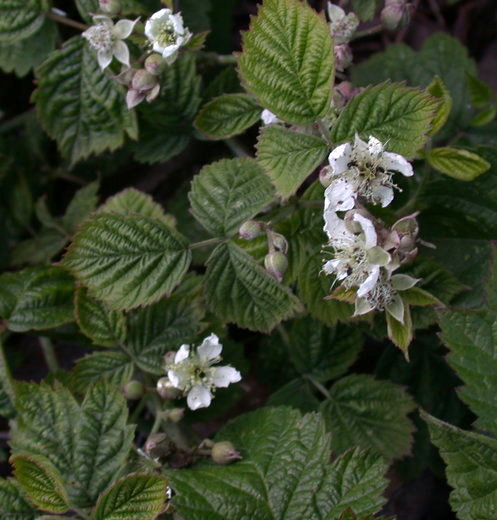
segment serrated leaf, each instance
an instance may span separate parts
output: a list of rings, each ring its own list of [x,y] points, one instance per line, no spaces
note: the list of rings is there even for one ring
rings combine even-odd
[[[467,432],[423,413],[422,417],[428,424],[432,441],[439,449],[442,457],[447,465],[447,479],[450,486],[454,488],[450,496],[450,502],[460,520],[494,520],[497,507],[497,441],[493,438],[471,432]]]
[[[490,168],[490,163],[475,153],[466,150],[447,147],[437,148],[430,151],[427,157],[429,164],[434,168],[456,179],[466,181],[471,181],[486,171]]]
[[[378,6],[378,0],[352,0],[352,5],[354,13],[358,15],[359,19],[363,21],[367,21],[373,18],[376,10]]]
[[[314,390],[309,380],[302,377],[298,377],[279,387],[277,391],[271,394],[267,402],[267,406],[289,406],[297,409],[304,413],[313,412],[317,410],[320,402],[314,393]]]
[[[69,499],[63,485],[61,476],[56,469],[45,459],[41,457],[30,455],[18,455],[11,458],[10,461],[14,467],[14,473],[21,486],[34,504],[39,508],[45,511],[56,513],[66,513],[69,509]]]
[[[243,456],[241,461],[226,467],[207,465],[197,469],[171,472],[173,486],[178,493],[172,501],[181,515],[192,520],[247,520],[256,518],[260,520],[333,520],[339,517],[340,511],[350,506],[359,513],[378,510],[384,500],[377,495],[384,489],[386,483],[382,477],[386,467],[379,457],[365,454],[357,451],[337,460],[329,466],[329,439],[325,433],[322,420],[317,414],[308,414],[302,417],[298,411],[285,408],[267,408],[241,416],[217,434],[217,440],[230,440]]]
[[[214,139],[225,139],[240,134],[253,125],[259,120],[262,110],[252,97],[246,94],[225,94],[208,102],[201,110],[197,116],[195,123],[196,128],[204,134]]]
[[[208,304],[214,312],[226,322],[234,322],[240,327],[252,330],[268,331],[282,321],[289,318],[301,309],[301,305],[299,301],[289,288],[279,283],[267,274],[263,268],[253,259],[233,243],[223,243],[216,248],[208,260],[205,278],[205,294]]]
[[[41,26],[45,19],[43,11],[48,10],[49,6],[47,0],[0,0],[0,42],[4,42],[11,43],[28,37],[35,33]]]
[[[125,216],[101,213],[84,223],[75,237],[66,254],[62,263],[74,273],[76,277],[88,287],[90,295],[102,300],[114,309],[129,309],[148,304],[171,292],[181,280],[190,264],[191,256],[186,239],[158,221],[138,215]]]
[[[476,108],[481,108],[491,103],[494,97],[494,93],[492,89],[489,85],[482,81],[472,74],[467,73],[467,83],[472,105],[473,104]]]
[[[431,127],[431,123],[439,102],[421,90],[407,87],[399,84],[391,84],[387,83],[368,88],[349,102],[338,118],[332,129],[332,138],[336,143],[352,141],[356,132],[363,138],[367,140],[372,135],[383,142],[388,150],[409,157],[414,155],[424,144]]]
[[[201,171],[194,179],[189,196],[193,215],[211,234],[230,237],[237,233],[241,224],[253,217],[273,200],[273,189],[268,178],[254,160],[247,158],[239,158],[235,159],[224,159],[206,166]]]
[[[4,273],[0,278],[0,317],[5,320],[9,330],[16,332],[24,332],[30,330],[41,330],[55,327],[73,320],[72,309],[72,302],[74,291],[74,280],[66,271],[59,267],[47,266],[36,268],[31,268],[13,273]]]
[[[12,479],[6,479],[0,478],[0,517],[5,519],[20,520],[34,520],[38,515],[33,505],[30,503],[17,482]]]
[[[297,0],[265,0],[256,18],[253,18],[249,29],[243,36],[242,47],[243,51],[239,58],[239,71],[246,89],[257,97],[261,104],[286,122],[301,125],[311,124],[326,113],[330,105],[334,71],[333,66],[334,62],[332,40],[328,26],[323,16],[318,15],[305,4]]]
[[[271,179],[279,196],[286,198],[294,194],[304,181],[320,164],[324,159],[328,151],[328,147],[322,139],[274,126],[267,126],[260,134],[257,147],[257,160]]]
[[[99,182],[92,182],[77,191],[75,195],[69,204],[62,220],[62,224],[70,236],[75,233],[78,227],[90,213],[94,211],[98,203],[98,198]]]
[[[488,107],[479,112],[470,122],[471,126],[476,127],[484,126],[492,122],[495,118],[497,114],[497,108],[492,107]]]
[[[137,137],[137,126],[134,112],[127,110],[123,88],[106,73],[100,69],[95,55],[81,36],[76,36],[66,41],[61,50],[54,51],[45,62],[37,69],[36,74],[38,87],[34,94],[38,115],[49,135],[55,139],[63,155],[69,158],[72,165],[93,153],[97,154],[107,150],[115,150],[123,144],[126,134],[133,138]]]
[[[90,520],[123,520],[127,519],[140,520],[154,520],[164,507],[166,498],[167,481],[164,477],[157,475],[133,474],[125,477],[118,481],[104,493],[100,496],[92,516]]]
[[[86,289],[80,288],[76,292],[74,313],[76,320],[82,332],[91,339],[94,344],[106,347],[112,347],[124,342],[126,335],[126,318],[122,312],[106,308],[103,302],[89,296]]]
[[[420,306],[443,305],[441,301],[433,295],[427,291],[419,287],[414,287],[403,292],[401,296],[403,301],[408,304],[413,305]]]
[[[414,409],[414,403],[401,387],[388,381],[375,380],[371,375],[351,375],[341,379],[333,385],[329,391],[330,399],[324,401],[320,408],[332,437],[332,448],[335,453],[342,453],[352,447],[357,446],[367,448],[389,460],[401,457],[409,452],[412,441],[413,425],[406,415]]]
[[[426,89],[429,94],[440,101],[434,117],[432,121],[432,127],[430,134],[434,135],[444,126],[450,114],[452,107],[452,99],[449,91],[445,85],[439,77],[436,75],[432,82],[428,85]]]

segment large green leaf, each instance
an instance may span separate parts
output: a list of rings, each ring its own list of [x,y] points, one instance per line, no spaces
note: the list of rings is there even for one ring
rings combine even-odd
[[[232,236],[237,233],[241,224],[254,216],[273,200],[273,189],[268,178],[254,160],[247,158],[238,158],[236,159],[224,159],[204,167],[194,179],[189,197],[193,214],[198,221],[213,235]]]
[[[430,151],[427,157],[429,164],[434,168],[449,176],[459,180],[467,181],[471,181],[486,171],[491,167],[490,163],[475,153],[471,152],[467,150],[448,147],[436,148]]]
[[[243,35],[242,52],[239,58],[239,69],[244,86],[257,97],[261,104],[282,119],[290,123],[304,125],[312,124],[316,119],[325,115],[330,106],[333,77],[333,51],[331,35],[327,24],[323,16],[319,16],[304,3],[297,0],[265,0],[256,18],[253,19],[249,30]]]
[[[324,430],[324,425],[318,414],[309,414],[302,417],[298,411],[287,408],[266,408],[242,416],[218,433],[217,440],[230,440],[243,457],[241,461],[226,467],[207,465],[196,469],[171,472],[173,486],[177,493],[174,503],[180,514],[190,520],[261,520],[333,520],[339,518],[341,512],[349,507],[358,513],[376,512],[385,500],[379,496],[387,482],[381,477],[387,468],[380,457],[357,451],[348,453],[329,464],[330,454],[329,439]]]
[[[321,139],[313,136],[295,132],[281,127],[268,126],[260,134],[257,147],[257,161],[263,167],[275,186],[277,194],[285,199],[294,194],[304,181],[324,159],[328,151],[326,143]]]
[[[411,446],[413,425],[406,415],[414,409],[414,403],[402,388],[388,381],[379,381],[368,375],[351,375],[341,379],[333,385],[329,391],[330,397],[322,403],[321,410],[326,421],[327,427],[332,434],[332,448],[337,453],[341,453],[354,446],[358,446],[370,449],[389,460],[400,457],[409,452]]]
[[[125,216],[101,213],[96,215],[81,226],[66,254],[62,264],[71,270],[79,280],[88,286],[90,295],[102,300],[115,309],[128,309],[151,303],[173,290],[180,281],[188,268],[191,256],[186,239],[158,221],[137,215]]]
[[[41,330],[55,327],[73,320],[72,309],[72,302],[74,291],[74,280],[65,270],[59,267],[47,267],[31,268],[13,273],[4,273],[0,278],[0,317],[5,319],[8,329],[17,332],[24,332],[30,330]]]
[[[214,312],[227,322],[233,322],[241,327],[253,330],[269,331],[280,322],[294,315],[301,307],[299,300],[287,287],[279,283],[265,272],[263,268],[251,257],[233,243],[223,243],[216,248],[208,260],[205,281],[205,294],[207,302]]]
[[[0,0],[0,42],[5,42],[12,43],[30,36],[36,32],[44,22],[45,18],[43,11],[49,9],[49,4],[48,0]]]
[[[167,481],[164,477],[157,475],[135,474],[131,474],[118,481],[104,493],[100,497],[90,520],[123,520],[127,519],[140,520],[154,520],[163,509],[165,505],[167,486]]]
[[[16,481],[12,479],[2,479],[0,481],[0,517],[5,519],[20,520],[33,520],[38,517],[38,515],[34,507],[27,499],[24,493]]]
[[[356,132],[365,139],[372,135],[383,142],[388,150],[407,156],[413,156],[424,144],[431,127],[431,123],[439,102],[421,90],[406,87],[402,85],[385,83],[367,89],[349,102],[334,125],[332,131],[333,141],[338,142],[352,141]]]
[[[423,417],[428,423],[431,437],[433,442],[439,449],[442,457],[447,465],[447,479],[450,486],[454,488],[450,496],[450,502],[460,520],[494,520],[497,509],[497,439],[479,434],[462,430],[437,419],[424,413]]]
[[[100,69],[95,55],[89,48],[84,38],[77,36],[67,41],[61,49],[52,53],[44,64],[39,67],[36,73],[38,87],[34,95],[39,116],[49,135],[57,140],[61,153],[70,159],[71,165],[93,153],[97,154],[105,150],[114,150],[123,145],[126,133],[133,138],[137,138],[137,128],[134,112],[127,109],[122,87],[105,72]]]

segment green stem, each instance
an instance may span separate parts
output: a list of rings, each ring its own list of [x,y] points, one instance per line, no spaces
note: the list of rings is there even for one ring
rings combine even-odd
[[[374,26],[364,30],[356,32],[352,37],[351,40],[352,41],[359,39],[377,34],[383,31],[384,27],[380,24],[375,26]]]
[[[225,239],[217,237],[213,238],[202,241],[197,242],[190,245],[189,248],[191,250],[218,244],[222,242]]]
[[[3,341],[0,335],[0,379],[2,383],[3,387],[11,402],[14,406],[15,400],[15,391],[12,376],[5,355]]]
[[[46,337],[41,337],[40,335],[39,340],[40,344],[45,361],[50,372],[57,372],[60,368],[55,352],[54,347],[50,339]]]
[[[250,157],[249,153],[239,141],[234,138],[230,138],[223,140],[227,147],[228,147],[235,157]]]
[[[319,382],[315,380],[312,376],[308,375],[304,375],[304,378],[310,381],[313,386],[328,400],[332,400],[331,396],[326,388]]]
[[[156,409],[155,414],[155,419],[151,430],[149,435],[152,435],[158,432],[160,428],[163,418],[162,414],[162,410],[158,409]]]
[[[320,131],[322,136],[326,143],[330,148],[334,145],[333,144],[329,130],[322,119],[318,119],[317,122]]]
[[[57,14],[52,12],[44,12],[46,17],[55,21],[62,24],[78,29],[82,31],[86,31],[89,26],[76,21]]]
[[[232,54],[228,55],[220,55],[214,52],[198,51],[198,54],[203,58],[207,60],[216,64],[226,65],[231,64],[235,64],[239,61],[236,56]]]

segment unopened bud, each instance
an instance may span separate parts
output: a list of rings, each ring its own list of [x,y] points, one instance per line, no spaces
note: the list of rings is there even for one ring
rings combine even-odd
[[[144,69],[140,69],[135,72],[133,77],[132,84],[132,88],[140,92],[148,91],[153,89],[158,83],[157,77],[151,74]]]
[[[126,399],[131,400],[137,400],[143,397],[145,390],[144,385],[139,381],[135,380],[131,380],[124,385],[123,389],[123,393]]]
[[[249,241],[254,239],[261,235],[263,228],[263,223],[252,220],[248,220],[241,225],[239,229],[239,236],[243,239]]]
[[[157,54],[152,54],[147,57],[144,63],[145,70],[152,75],[157,76],[161,74],[164,70],[167,64],[161,55]]]
[[[168,419],[174,423],[178,423],[183,419],[184,413],[185,408],[173,408],[167,412],[167,419]]]
[[[126,98],[127,108],[131,110],[133,108],[140,104],[145,98],[145,94],[144,93],[137,90],[131,89],[127,92]]]
[[[410,18],[410,7],[405,0],[387,0],[384,7],[381,12],[381,20],[383,27],[391,32],[406,26],[409,22]]]
[[[273,252],[265,256],[264,262],[265,268],[268,273],[279,282],[283,281],[283,277],[288,268],[288,262],[287,258],[283,253],[279,252]]]
[[[120,13],[122,8],[121,4],[119,0],[99,0],[99,4],[100,10],[104,13],[112,15],[116,15]]]
[[[416,218],[418,212],[407,216],[400,219],[393,224],[392,229],[396,231],[401,234],[411,234],[417,236],[419,231],[419,227]]]
[[[149,436],[145,444],[144,449],[145,453],[151,457],[156,458],[165,457],[171,454],[174,450],[174,444],[168,436],[164,433],[154,433]]]
[[[346,69],[351,65],[353,61],[353,57],[352,52],[350,47],[347,43],[335,45],[334,49],[335,61],[335,67],[338,71],[342,72]]]
[[[181,395],[181,391],[173,386],[168,377],[163,377],[158,380],[157,385],[157,391],[160,397],[165,400],[173,400],[179,398]]]
[[[174,363],[174,360],[176,355],[176,351],[168,351],[163,357],[166,367]]]
[[[269,240],[270,240],[273,247],[273,248],[282,253],[285,254],[288,252],[288,243],[286,239],[283,235],[274,232],[270,232],[269,236]]]
[[[231,442],[227,441],[221,441],[214,444],[211,451],[211,457],[213,461],[217,464],[222,465],[226,465],[231,463],[242,458],[236,450],[234,446]]]
[[[326,166],[321,169],[321,170],[319,174],[319,180],[323,187],[327,188],[331,183],[333,179],[333,171],[331,167],[330,166]]]

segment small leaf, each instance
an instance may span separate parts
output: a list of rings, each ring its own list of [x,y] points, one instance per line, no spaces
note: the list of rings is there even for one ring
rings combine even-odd
[[[163,509],[165,504],[167,485],[167,481],[164,477],[157,475],[135,474],[130,474],[118,481],[100,496],[91,519],[92,520],[116,520],[120,519],[147,520],[154,520]]]
[[[0,42],[13,43],[28,37],[35,33],[41,26],[45,19],[43,11],[50,9],[47,0],[0,0]]]
[[[252,218],[273,200],[273,189],[268,178],[254,160],[246,158],[224,159],[204,167],[198,175],[194,178],[189,196],[193,214],[198,221],[213,235],[232,236],[238,233],[239,228],[242,223]]]
[[[429,94],[440,101],[434,117],[432,121],[432,128],[430,132],[431,135],[435,135],[445,124],[450,114],[452,107],[452,98],[449,91],[442,81],[439,76],[436,76],[426,89]]]
[[[358,15],[359,19],[362,21],[367,21],[373,18],[376,10],[378,6],[378,0],[352,0],[352,5],[354,13]]]
[[[260,265],[233,243],[221,244],[214,250],[207,263],[207,271],[205,277],[205,293],[207,302],[214,312],[226,322],[234,322],[240,327],[252,330],[269,331],[280,322],[293,316],[301,307],[299,301],[290,289],[279,283],[266,273]]]
[[[412,441],[413,425],[406,415],[416,407],[412,400],[401,387],[388,381],[375,380],[371,375],[350,375],[339,380],[329,389],[330,399],[323,402],[320,408],[332,437],[332,448],[335,453],[342,453],[355,446],[369,449],[389,460],[401,457],[409,452]]]
[[[497,108],[493,107],[487,107],[478,113],[470,122],[471,126],[477,127],[484,126],[492,122],[495,118],[497,114]]]
[[[203,107],[197,116],[195,123],[196,128],[201,132],[214,139],[225,139],[240,134],[247,129],[259,121],[262,110],[258,104],[254,102],[253,98],[246,94],[225,94],[210,101]]]
[[[74,197],[71,201],[62,220],[63,225],[70,236],[75,233],[78,227],[88,215],[94,211],[98,203],[98,198],[99,182],[92,182],[77,191]]]
[[[464,181],[471,181],[486,171],[491,167],[490,163],[477,154],[467,150],[446,147],[442,148],[436,148],[430,151],[427,157],[429,164],[434,168],[456,179]]]
[[[388,337],[404,354],[407,360],[409,359],[408,348],[413,338],[413,332],[411,312],[409,305],[404,305],[403,324],[399,321],[388,312],[385,313],[387,324]]]
[[[257,147],[257,160],[271,179],[276,188],[277,195],[286,198],[294,194],[305,180],[320,164],[324,159],[328,151],[328,147],[322,139],[312,136],[273,126],[268,126],[260,134]]]
[[[494,93],[491,87],[486,83],[480,80],[475,76],[469,73],[466,74],[468,88],[472,104],[477,108],[481,108],[491,103],[494,97]]]
[[[421,288],[417,287],[414,287],[402,292],[401,296],[404,302],[407,304],[418,306],[422,306],[439,305],[443,306],[443,302],[427,291]]]
[[[384,83],[367,89],[349,102],[341,113],[332,130],[332,138],[336,143],[352,141],[356,132],[366,140],[372,135],[385,144],[388,150],[409,157],[414,155],[425,143],[439,102],[418,88],[409,88],[399,84]]]
[[[61,476],[57,471],[45,458],[30,455],[19,455],[11,458],[10,460],[14,467],[14,473],[18,481],[33,503],[42,510],[55,513],[64,513],[69,510],[69,499],[63,485]]]
[[[295,0],[266,0],[260,8],[257,17],[253,18],[250,28],[243,36],[242,47],[243,51],[239,58],[239,71],[246,89],[257,97],[261,104],[286,122],[301,125],[311,125],[316,119],[325,115],[330,106],[333,81],[333,48],[329,29],[324,17],[319,15],[302,2]]]
[[[173,290],[180,281],[188,268],[191,258],[186,239],[159,222],[148,218],[136,215],[126,216],[102,213],[98,214],[83,224],[68,250],[62,263],[72,271],[78,279],[88,286],[90,295],[104,301],[113,309],[128,309],[151,303]]]
[[[34,520],[38,518],[38,515],[34,507],[27,499],[27,498],[17,482],[13,479],[6,479],[0,478],[0,518],[7,520],[11,519],[16,520]]]

